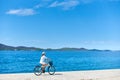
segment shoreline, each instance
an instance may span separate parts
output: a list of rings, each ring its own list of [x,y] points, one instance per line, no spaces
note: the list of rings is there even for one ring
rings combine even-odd
[[[101,69],[91,70],[93,69],[89,70],[81,70],[69,71],[55,71],[58,72],[77,72],[81,71],[79,72],[84,71],[101,71],[114,70],[120,70],[120,68],[115,68],[117,69]],[[34,73],[32,72],[16,72],[8,73],[10,72],[6,73],[0,73],[0,75],[3,74],[25,74]],[[46,71],[46,73],[47,73],[47,72]]]
[[[46,73],[39,76],[34,75],[34,73],[20,73],[6,74],[0,74],[0,80],[20,80],[18,79],[23,80],[120,80],[120,69],[111,69],[107,70],[95,70],[81,71],[68,71],[60,72],[56,72],[55,75],[49,75],[46,71]]]

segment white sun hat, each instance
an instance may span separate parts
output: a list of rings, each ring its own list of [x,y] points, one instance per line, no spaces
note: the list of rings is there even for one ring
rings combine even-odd
[[[42,51],[42,55],[45,55],[47,53],[43,52]]]

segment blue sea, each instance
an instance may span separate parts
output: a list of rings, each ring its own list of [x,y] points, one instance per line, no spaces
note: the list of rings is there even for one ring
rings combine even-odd
[[[110,69],[120,69],[120,52],[118,51],[84,51],[74,50],[72,51],[46,51],[46,55],[53,60],[54,65],[56,69],[56,71],[74,71],[89,70],[93,70]],[[43,51],[0,51],[0,74],[5,73],[24,73],[33,72],[34,67],[39,64],[40,56],[41,58],[41,52]]]

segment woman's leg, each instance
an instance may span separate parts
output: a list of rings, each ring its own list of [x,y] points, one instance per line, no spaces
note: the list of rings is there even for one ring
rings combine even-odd
[[[42,72],[45,73],[45,67],[48,65],[46,64],[42,64]]]

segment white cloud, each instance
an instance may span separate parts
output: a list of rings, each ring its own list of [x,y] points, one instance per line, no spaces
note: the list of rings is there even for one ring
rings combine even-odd
[[[64,10],[68,10],[74,8],[79,5],[81,4],[85,4],[90,3],[96,1],[106,1],[104,0],[42,0],[40,3],[34,6],[32,7],[34,8],[30,8],[16,9],[12,9],[6,12],[6,14],[16,15],[23,16],[28,16],[36,14],[37,9],[42,8],[54,8],[59,7],[63,9]],[[120,0],[105,0],[108,1],[120,1]]]
[[[6,14],[16,15],[25,16],[34,15],[36,12],[32,9],[14,9],[7,11]]]
[[[64,9],[65,10],[67,10],[75,7],[81,4],[86,4],[91,3],[96,1],[100,2],[98,1],[106,1],[104,0],[64,0],[60,2],[59,0],[54,0],[51,2],[53,3],[48,6],[49,7],[60,7]],[[120,1],[120,0],[105,0],[108,1]]]
[[[40,4],[36,5],[33,7],[36,9],[42,7],[44,7],[44,5]]]
[[[67,1],[60,2],[56,1],[54,2],[48,7],[61,7],[65,10],[67,10],[71,8],[76,7],[78,4],[79,6],[79,1],[77,0],[71,0]]]

